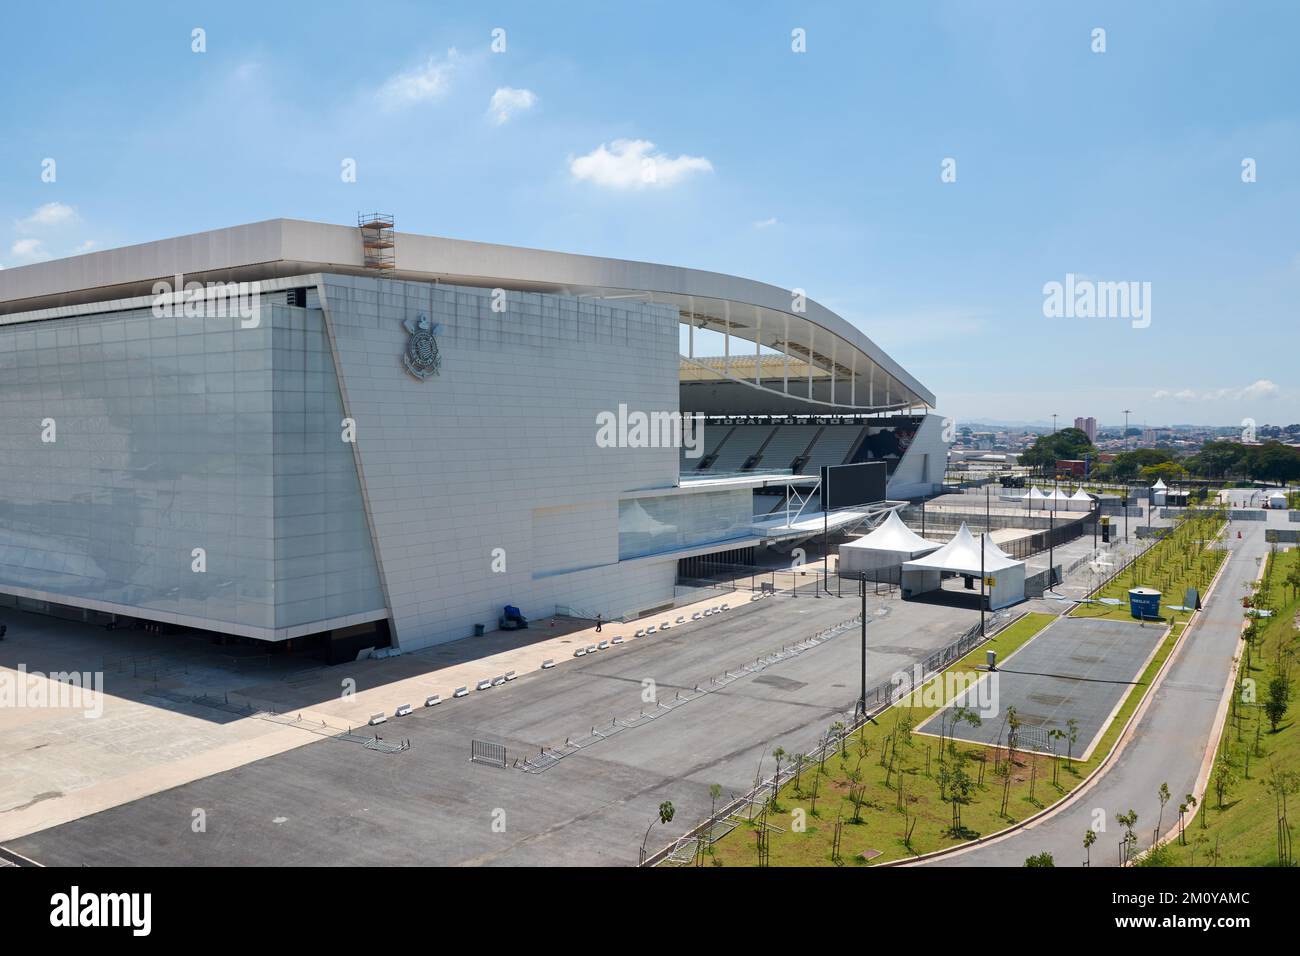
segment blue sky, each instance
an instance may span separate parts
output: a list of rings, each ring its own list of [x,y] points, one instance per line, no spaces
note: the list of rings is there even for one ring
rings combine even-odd
[[[279,216],[351,223],[360,209],[393,212],[404,231],[690,265],[798,288],[857,324],[938,395],[942,412],[961,419],[1048,420],[1052,414],[1144,423],[1300,422],[1300,321],[1299,4],[1280,2],[691,3],[533,2],[523,3],[28,4],[7,8],[0,52],[10,79],[0,92],[0,263],[4,266]],[[1043,286],[1070,274],[1089,280],[1151,283],[1149,328],[1124,318],[1046,318]],[[57,181],[41,182],[43,159],[57,161]],[[207,52],[191,52],[193,28],[205,30]],[[806,30],[806,53],[791,51],[793,29]],[[1242,159],[1256,160],[1256,182],[1242,182]],[[956,160],[956,182],[941,182],[941,163]],[[493,28],[505,29],[506,51],[492,52]],[[356,160],[356,182],[342,182],[343,160]],[[1105,53],[1093,52],[1093,29],[1105,29]]]

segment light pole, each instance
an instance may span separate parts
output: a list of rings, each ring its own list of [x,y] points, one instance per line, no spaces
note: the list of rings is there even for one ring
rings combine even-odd
[[[1123,435],[1124,447],[1127,450],[1129,446],[1128,424],[1131,411],[1130,409],[1124,409],[1123,413],[1125,416],[1124,437]]]
[[[866,611],[866,576],[864,571],[860,580],[861,589],[861,654],[860,669],[861,687],[859,705],[859,714],[865,718],[867,708],[866,697],[866,652],[867,648],[866,633],[867,616]]]
[[[1056,479],[1054,479],[1054,487],[1052,499],[1052,507],[1049,518],[1049,591],[1055,586],[1054,558],[1054,521],[1056,509],[1058,484]]]
[[[1053,434],[1055,434],[1057,430],[1057,424],[1058,413],[1052,413],[1053,428],[1052,429]]]
[[[980,537],[981,559],[980,610],[980,631],[981,637],[986,636],[985,627],[985,598],[986,576],[985,563],[986,533],[982,533]]]

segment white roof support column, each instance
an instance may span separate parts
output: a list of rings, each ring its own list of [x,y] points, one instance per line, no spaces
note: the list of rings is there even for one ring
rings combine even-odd
[[[694,359],[695,355],[694,348],[694,333],[696,324],[694,296],[688,298],[689,306],[688,343],[688,357]]]
[[[785,315],[784,322],[783,355],[784,360],[783,375],[783,392],[788,395],[789,393],[789,316]]]
[[[807,396],[810,400],[814,397],[813,390],[813,365],[812,358],[814,353],[815,333],[815,329],[809,328],[810,335],[809,352],[807,360],[808,368],[808,389]]]
[[[832,405],[835,405],[836,368],[836,340],[833,339],[832,344],[831,366],[830,399]]]
[[[725,325],[724,338],[724,371],[729,377],[730,369],[730,326],[731,326],[729,314],[730,306],[730,302],[724,302],[724,321]]]

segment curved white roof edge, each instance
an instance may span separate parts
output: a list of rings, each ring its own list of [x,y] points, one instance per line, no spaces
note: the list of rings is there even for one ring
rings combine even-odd
[[[575,294],[643,294],[655,301],[670,302],[683,311],[711,315],[719,311],[738,324],[730,333],[738,338],[761,338],[764,313],[807,328],[810,348],[823,357],[834,356],[837,339],[887,373],[922,403],[934,407],[936,397],[850,322],[808,298],[805,312],[794,313],[792,291],[753,280],[704,270],[405,233],[396,234],[396,279],[434,279],[460,284]],[[289,219],[275,219],[0,270],[0,314],[94,300],[86,293],[113,290],[112,297],[140,294],[134,287],[179,274],[196,279],[213,273],[226,280],[333,271],[357,274],[374,274],[365,268],[359,228]],[[819,330],[832,336],[831,349],[815,341]],[[747,325],[749,317],[757,318],[758,330]]]

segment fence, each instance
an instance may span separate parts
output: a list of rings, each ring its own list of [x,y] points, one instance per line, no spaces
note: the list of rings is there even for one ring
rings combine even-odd
[[[641,860],[642,866],[653,866],[668,862],[679,865],[690,863],[701,852],[744,820],[752,820],[754,811],[763,807],[769,796],[799,773],[817,763],[840,747],[843,742],[865,724],[921,686],[937,673],[968,654],[1024,614],[1004,611],[992,614],[988,627],[981,632],[981,624],[975,624],[955,641],[926,658],[911,675],[903,672],[867,691],[867,709],[843,714],[843,719],[835,721],[816,747],[802,762],[782,768],[741,796],[733,798],[714,814],[669,845]]]
[[[471,739],[471,762],[482,763],[502,768],[506,768],[508,764],[506,746],[494,742]]]
[[[834,571],[826,572],[820,561],[789,568],[775,568],[688,559],[693,577],[683,577],[680,567],[677,588],[719,588],[734,591],[773,592],[792,597],[832,594],[837,597],[856,596],[864,578],[874,589],[873,594],[892,593],[900,584],[901,570],[898,566],[873,571],[844,573]]]
[[[1030,556],[1076,539],[1086,533],[1090,533],[1101,515],[1095,510],[1070,519],[1053,519],[1040,514],[1027,514],[992,511],[986,515],[983,511],[957,512],[928,511],[922,524],[920,508],[912,507],[903,511],[902,516],[909,525],[918,528],[924,527],[924,536],[934,537],[933,530],[956,532],[964,522],[973,533],[1012,528],[1024,528],[1027,523],[1040,528],[1032,534],[1000,545],[1001,549],[1015,559],[1022,560]]]

